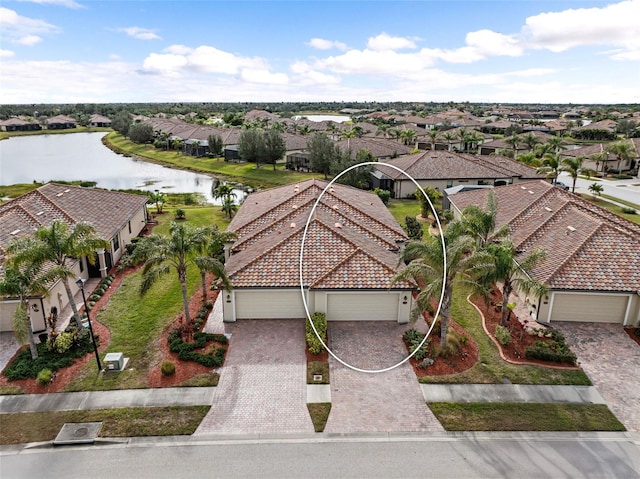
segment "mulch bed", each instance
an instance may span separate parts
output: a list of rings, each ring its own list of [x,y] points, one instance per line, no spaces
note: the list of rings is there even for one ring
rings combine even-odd
[[[177,386],[187,380],[201,374],[212,374],[217,370],[191,361],[183,361],[178,358],[178,354],[170,351],[167,339],[170,332],[176,327],[184,324],[184,313],[180,313],[174,322],[169,325],[164,331],[161,338],[154,343],[154,347],[160,351],[162,357],[156,364],[152,365],[148,377],[148,386],[152,388],[167,387]],[[190,317],[193,319],[203,303],[202,292],[200,287],[190,299],[189,308]],[[161,363],[166,360],[173,362],[176,367],[175,374],[168,376],[163,376],[161,372]],[[214,303],[220,291],[216,290],[207,292],[207,299]],[[216,347],[222,347],[228,350],[228,344],[224,345],[216,343]],[[211,283],[212,277],[207,277],[207,284]]]
[[[526,332],[523,325],[515,315],[510,311],[507,326],[511,332],[511,340],[509,344],[505,346],[501,345],[497,340],[495,336],[495,327],[501,323],[501,308],[494,306],[502,301],[502,293],[495,289],[491,292],[488,304],[482,297],[472,298],[472,302],[475,306],[483,315],[485,328],[490,337],[499,348],[504,359],[512,363],[521,364],[535,365],[554,368],[569,369],[579,369],[578,367],[567,364],[552,363],[539,360],[525,358],[525,351],[527,347],[535,345],[536,341],[552,341],[552,338],[540,337],[537,335],[531,335]]]
[[[640,328],[632,327],[625,327],[624,330],[632,340],[636,342],[639,346],[640,344],[640,335],[636,334],[636,331]]]

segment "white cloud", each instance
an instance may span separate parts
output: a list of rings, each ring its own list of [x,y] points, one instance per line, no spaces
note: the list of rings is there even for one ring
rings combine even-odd
[[[13,42],[14,43],[27,46],[32,46],[42,41],[42,38],[36,35],[27,35],[18,39]]]
[[[343,51],[347,49],[347,45],[341,42],[337,41],[329,40],[318,38],[313,38],[306,44],[312,47],[321,50],[339,49]]]
[[[162,38],[153,31],[153,30],[145,28],[133,26],[134,27],[119,28],[118,31],[126,33],[129,36],[136,39],[145,40],[156,40]]]
[[[0,49],[0,58],[9,58],[14,56],[16,54],[12,51],[3,49]]]
[[[57,5],[69,8],[76,9],[85,8],[85,6],[76,2],[73,0],[17,0],[23,2],[27,2],[31,3],[42,4]]]
[[[415,53],[399,53],[389,50],[379,51],[366,50],[351,50],[342,55],[329,57],[315,61],[315,67],[319,69],[327,69],[336,73],[349,74],[379,74],[402,75],[412,71],[419,71],[433,63],[433,57],[427,52],[422,51]]]
[[[371,50],[378,51],[408,49],[415,49],[416,45],[414,41],[408,38],[402,37],[393,37],[383,32],[377,36],[369,38],[367,44],[367,48]]]
[[[574,47],[592,45],[611,45],[621,47],[624,51],[613,56],[619,59],[636,59],[640,50],[640,0],[627,0],[616,4],[612,4],[601,8],[592,8],[570,9],[558,12],[543,13],[527,18],[522,29],[522,35],[523,41],[528,48],[547,49],[553,52],[562,52]]]
[[[13,10],[2,7],[0,7],[0,36],[6,41],[13,43],[25,45],[32,45],[42,40],[41,35],[60,32],[59,28],[42,20],[34,19],[20,15]]]
[[[240,79],[247,82],[254,83],[274,85],[275,84],[280,85],[284,85],[288,84],[289,80],[286,74],[280,73],[272,73],[265,69],[249,68],[243,68],[240,73]]]
[[[326,74],[313,69],[308,63],[299,61],[292,64],[290,67],[291,72],[295,75],[298,82],[305,85],[332,84],[336,84],[340,83],[340,79],[338,76]]]
[[[265,60],[257,57],[243,57],[209,46],[205,45],[192,49],[182,45],[173,45],[165,49],[163,53],[152,53],[143,61],[142,72],[147,73],[175,75],[181,73],[196,72],[210,74],[216,74],[239,75],[244,69],[248,69],[247,75],[252,78],[257,78],[265,75],[255,73],[260,71],[269,72],[269,65]],[[283,82],[283,76],[274,76],[273,80],[277,82]]]
[[[110,53],[108,57],[111,61],[112,60],[116,61],[121,59],[120,55],[113,53],[111,55]]]

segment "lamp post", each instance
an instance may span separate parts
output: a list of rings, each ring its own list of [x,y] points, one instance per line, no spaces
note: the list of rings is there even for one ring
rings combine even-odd
[[[102,367],[95,338],[92,327],[92,324],[89,315],[89,311],[87,305],[84,289],[84,284],[85,280],[81,278],[77,279],[76,284],[80,289],[82,293],[83,301],[86,313],[87,313],[87,318],[90,332],[94,350],[99,372],[102,371]]]

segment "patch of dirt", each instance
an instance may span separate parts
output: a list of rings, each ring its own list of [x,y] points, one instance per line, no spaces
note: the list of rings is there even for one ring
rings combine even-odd
[[[217,372],[216,368],[213,369],[199,364],[193,361],[183,361],[178,358],[178,354],[170,351],[167,339],[168,335],[174,328],[186,324],[183,311],[164,331],[161,337],[153,344],[161,354],[160,360],[151,365],[150,371],[148,377],[148,387],[154,388],[169,387],[174,387],[195,376],[202,374],[212,374]],[[199,287],[195,294],[191,297],[189,305],[189,315],[193,319],[203,303],[202,291]],[[176,365],[175,374],[168,376],[163,376],[161,372],[161,363],[166,360],[172,362]],[[215,303],[219,290],[207,291],[207,299]],[[227,349],[228,354],[228,344],[224,345],[216,343],[208,343]],[[206,282],[210,285],[213,278],[212,276],[208,276]]]

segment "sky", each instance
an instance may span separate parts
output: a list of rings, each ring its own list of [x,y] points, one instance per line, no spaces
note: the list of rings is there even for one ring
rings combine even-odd
[[[400,101],[421,102],[558,103],[588,104],[640,103],[640,0],[611,1],[583,0],[530,0],[474,1],[388,0],[224,1],[212,0],[186,1],[2,0],[0,7],[0,104],[58,103],[169,102]]]

